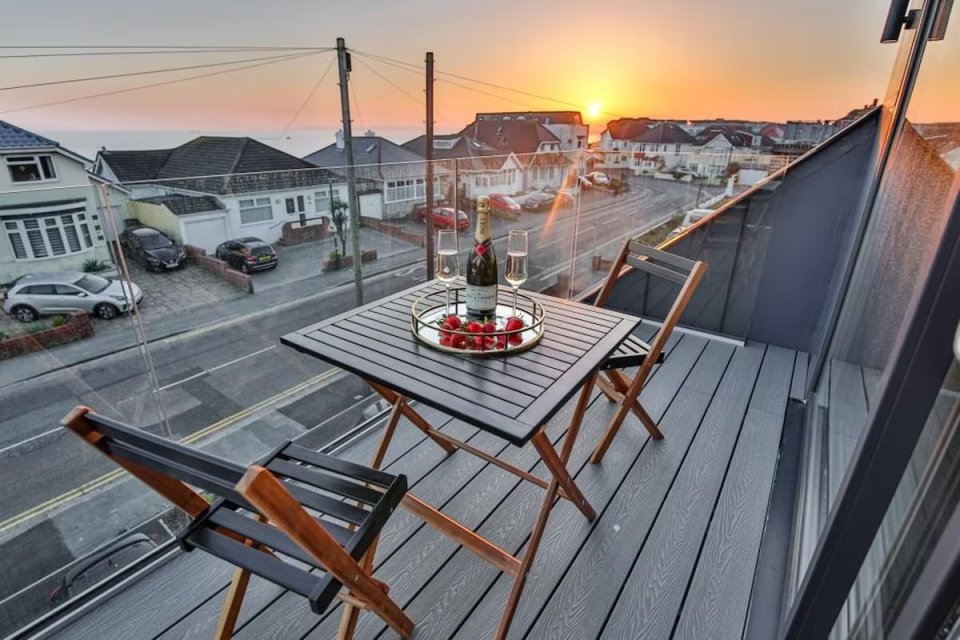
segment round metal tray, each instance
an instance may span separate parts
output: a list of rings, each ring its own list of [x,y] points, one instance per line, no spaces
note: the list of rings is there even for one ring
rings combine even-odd
[[[524,328],[509,331],[505,329],[506,322],[514,313],[511,294],[500,293],[500,298],[508,298],[503,302],[498,302],[496,313],[497,331],[490,333],[473,333],[466,331],[466,304],[463,300],[465,287],[450,287],[450,313],[459,316],[463,326],[458,330],[442,330],[440,326],[447,316],[445,300],[446,292],[442,290],[429,293],[417,299],[412,305],[411,330],[417,340],[433,349],[445,352],[474,357],[484,357],[510,355],[528,350],[537,344],[543,336],[546,313],[543,306],[531,297],[518,293],[516,316],[523,320]],[[446,346],[440,343],[441,331],[446,334],[465,336],[467,340],[483,337],[492,337],[495,341],[492,347],[482,345],[475,349]],[[510,337],[518,335],[522,339],[518,342]],[[501,342],[505,343],[504,347],[498,346]],[[501,341],[500,336],[506,337]]]

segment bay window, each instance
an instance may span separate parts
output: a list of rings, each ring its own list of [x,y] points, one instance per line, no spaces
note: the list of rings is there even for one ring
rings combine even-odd
[[[86,216],[85,210],[75,208],[70,210],[48,211],[41,213],[28,213],[8,215],[3,216],[3,229],[16,261],[52,258],[80,253],[92,249],[93,243]]]

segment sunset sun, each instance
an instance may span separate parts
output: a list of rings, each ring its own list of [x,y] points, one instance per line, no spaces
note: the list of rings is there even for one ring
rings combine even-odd
[[[602,105],[597,102],[592,102],[588,104],[587,113],[590,118],[597,118],[601,113]]]

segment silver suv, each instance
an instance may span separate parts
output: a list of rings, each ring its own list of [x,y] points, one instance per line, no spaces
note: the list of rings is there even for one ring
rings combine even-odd
[[[32,322],[40,316],[75,311],[87,311],[102,319],[111,319],[132,308],[134,299],[138,304],[144,295],[138,286],[128,281],[110,280],[91,274],[79,272],[54,273],[25,275],[15,281],[4,295],[3,310],[22,322]]]

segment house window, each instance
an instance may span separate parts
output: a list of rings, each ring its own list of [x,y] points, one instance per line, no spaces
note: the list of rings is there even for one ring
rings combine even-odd
[[[328,188],[327,190],[314,193],[315,213],[325,213],[331,211],[331,198],[330,191]]]
[[[13,156],[5,159],[12,182],[17,183],[37,181],[52,181],[57,179],[52,157],[48,155],[32,155],[28,156]]]
[[[249,224],[273,220],[273,212],[269,197],[262,197],[263,198],[240,199],[238,203],[241,224]]]
[[[304,196],[300,196],[285,198],[286,213],[289,215],[294,215],[306,212]]]
[[[93,243],[86,219],[85,213],[77,212],[52,214],[26,214],[4,219],[3,228],[14,254],[16,260],[32,260],[64,256],[83,252],[93,247]]]
[[[675,153],[677,154],[681,153],[681,143],[677,143],[675,146]]]

